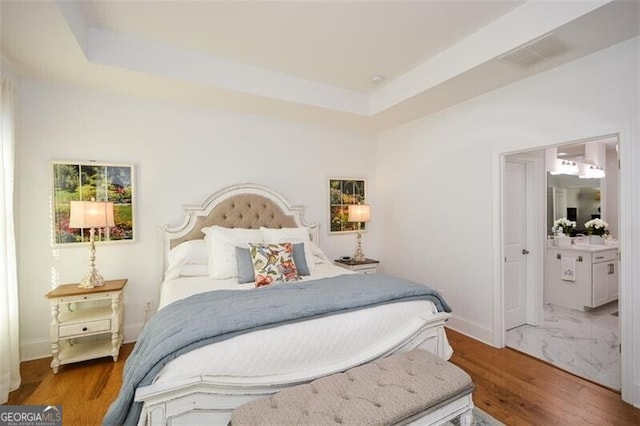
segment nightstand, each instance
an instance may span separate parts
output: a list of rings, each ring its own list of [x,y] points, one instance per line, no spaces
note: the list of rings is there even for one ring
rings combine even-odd
[[[376,260],[367,258],[363,261],[359,262],[353,260],[345,261],[338,259],[335,260],[334,263],[339,266],[355,272],[367,274],[370,273],[376,273],[379,266],[380,262]]]
[[[58,372],[59,365],[67,364],[112,355],[114,362],[117,361],[123,338],[123,320],[124,314],[123,291],[128,279],[104,281],[104,286],[89,288],[81,288],[76,284],[68,284],[59,286],[45,295],[50,304],[52,317],[50,332],[53,359],[51,364],[54,374]]]

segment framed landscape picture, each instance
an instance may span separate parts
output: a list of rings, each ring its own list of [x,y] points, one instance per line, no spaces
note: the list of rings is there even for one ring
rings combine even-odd
[[[329,195],[329,233],[355,232],[358,231],[358,222],[348,222],[348,206],[352,204],[366,204],[366,183],[364,179],[354,179],[330,178],[328,191]],[[360,231],[364,231],[367,223],[361,223]]]
[[[134,204],[134,169],[132,165],[122,164],[109,164],[93,162],[79,162],[57,161],[51,163],[52,183],[52,196],[53,244],[62,244],[89,242],[89,229],[69,229],[70,201],[103,201],[114,202],[114,227],[96,230],[96,242],[115,241],[135,241]]]

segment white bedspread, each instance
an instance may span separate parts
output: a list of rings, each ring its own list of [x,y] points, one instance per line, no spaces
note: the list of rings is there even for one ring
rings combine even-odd
[[[185,298],[194,294],[200,293],[212,290],[224,289],[247,290],[254,288],[253,283],[239,284],[237,278],[232,278],[221,280],[215,280],[208,277],[182,277],[175,279],[165,280],[162,285],[159,306],[160,309],[172,302]],[[316,263],[312,276],[306,276],[302,278],[308,280],[325,278],[352,272],[327,262]]]
[[[255,331],[203,347],[181,356],[167,365],[156,379],[156,383],[168,383],[197,376],[215,376],[217,382],[254,383],[261,376],[286,380],[288,376],[299,378],[301,373],[313,378],[319,372],[327,373],[327,366],[335,366],[335,371],[343,370],[345,364],[353,365],[354,359],[364,362],[374,354],[379,354],[401,342],[421,328],[426,320],[438,312],[432,302],[424,300],[415,300],[407,302],[387,304],[366,309],[342,313]],[[215,280],[204,277],[190,277],[164,281],[162,289],[160,307],[193,294],[213,289],[252,289],[252,284],[238,284],[237,279]],[[319,263],[314,270],[313,280],[351,272],[329,263]]]

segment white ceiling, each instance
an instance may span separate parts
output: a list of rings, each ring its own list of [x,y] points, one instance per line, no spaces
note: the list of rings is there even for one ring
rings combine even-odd
[[[185,3],[123,3],[87,2],[82,4],[82,11],[91,26],[115,32],[133,35],[185,49],[340,87],[361,92],[369,92],[372,88],[370,77],[379,73],[393,80],[518,6],[520,2],[468,3],[460,2],[440,3],[430,2],[355,3],[323,2],[273,3],[215,2]]]
[[[378,131],[446,107],[638,35],[638,1],[626,1],[409,1],[225,2],[203,1],[41,1],[37,2],[0,0],[2,57],[21,73],[31,78],[55,81],[148,98],[270,115],[367,131]],[[569,51],[524,69],[498,58],[552,33],[569,46]],[[380,84],[370,81],[373,75],[385,76]]]

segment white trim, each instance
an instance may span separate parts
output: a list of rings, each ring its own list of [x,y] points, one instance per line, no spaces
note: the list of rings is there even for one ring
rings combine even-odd
[[[452,317],[449,318],[446,326],[460,333],[490,345],[493,339],[493,334],[491,329],[483,325],[479,324],[464,317],[452,313]]]
[[[638,254],[634,252],[632,231],[634,217],[640,209],[640,199],[632,194],[634,179],[631,164],[638,163],[633,161],[633,143],[631,129],[624,129],[618,133],[619,158],[621,163],[618,178],[619,250],[621,262],[619,264],[619,303],[620,341],[623,342],[621,349],[621,395],[623,400],[640,408],[640,367],[634,364],[634,360],[640,357],[640,337],[634,327],[638,327],[640,314],[634,311],[633,307],[638,306],[640,297],[634,293],[633,283],[638,279],[634,277],[634,265],[638,264],[631,259],[638,259]]]
[[[527,217],[527,240],[530,252],[528,261],[527,292],[527,325],[540,325],[543,320],[543,292],[545,245],[546,239],[545,220],[543,215],[535,215]],[[544,180],[544,173],[545,169],[544,162],[540,157],[530,157],[527,161],[527,185],[528,203],[527,208],[528,212],[544,211],[545,185],[540,185]]]
[[[494,152],[492,160],[493,180],[492,202],[493,208],[493,257],[494,261],[493,270],[493,289],[492,293],[494,309],[493,310],[493,345],[502,349],[505,345],[505,332],[504,297],[504,279],[503,275],[504,259],[505,255],[504,250],[504,242],[502,226],[503,220],[502,215],[503,195],[504,189],[502,176],[504,176],[505,162],[503,153],[498,152]]]
[[[51,357],[51,341],[48,339],[32,339],[30,340],[22,341],[20,345],[20,360],[21,362],[44,358]]]

